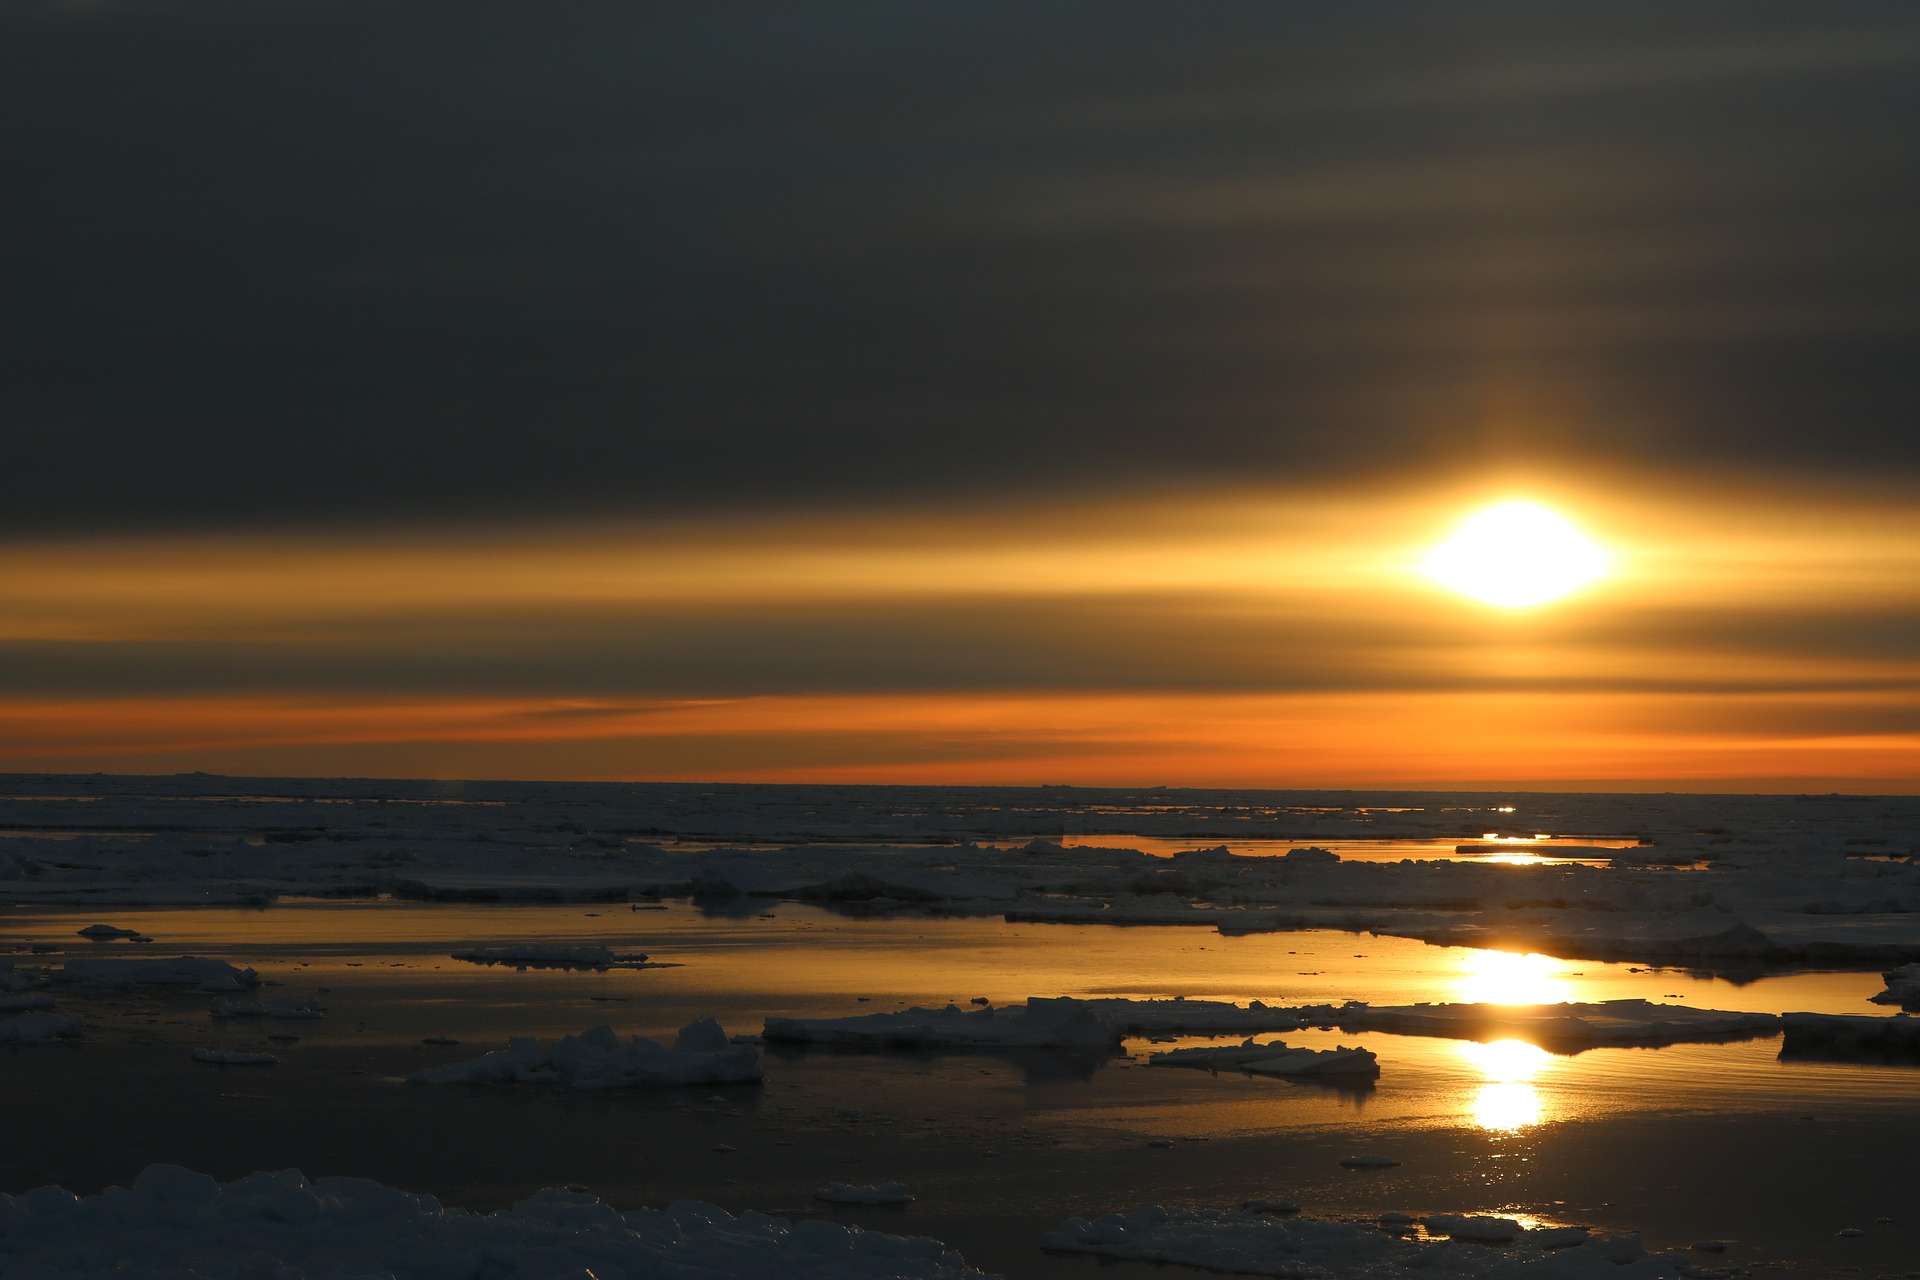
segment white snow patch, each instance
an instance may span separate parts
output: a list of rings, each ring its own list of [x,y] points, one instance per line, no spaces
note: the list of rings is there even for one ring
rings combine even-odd
[[[533,1037],[512,1037],[507,1048],[470,1060],[414,1072],[406,1078],[410,1084],[513,1083],[557,1084],[579,1089],[620,1088],[757,1082],[764,1077],[757,1048],[731,1044],[717,1022],[709,1017],[682,1028],[672,1048],[637,1035],[625,1042],[605,1024],[576,1036],[566,1036],[546,1049]]]

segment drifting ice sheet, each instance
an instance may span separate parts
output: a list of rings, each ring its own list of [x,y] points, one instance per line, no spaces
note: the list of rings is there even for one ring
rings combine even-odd
[[[1487,1035],[1513,1035],[1548,1045],[1582,1047],[1600,1044],[1652,1044],[1766,1035],[1781,1030],[1777,1015],[1695,1009],[1632,999],[1546,1005],[1422,1004],[1403,1006],[1372,1006],[1359,1001],[1340,1006],[1307,1006],[1296,1011],[1306,1023],[1456,1038],[1477,1038]]]
[[[1122,1033],[1092,1010],[1089,1002],[1064,998],[1030,1000],[1026,1005],[1000,1009],[922,1008],[827,1019],[768,1018],[761,1034],[767,1042],[812,1043],[874,1048],[953,1047],[1034,1048],[1118,1048]]]
[[[55,980],[97,988],[116,989],[144,985],[190,986],[203,991],[239,991],[259,984],[258,974],[253,968],[239,968],[218,959],[183,956],[163,959],[76,958],[67,960],[62,969],[51,974]]]
[[[1285,1077],[1378,1077],[1379,1071],[1376,1056],[1365,1048],[1341,1046],[1326,1050],[1289,1048],[1282,1040],[1261,1044],[1249,1039],[1239,1046],[1190,1048],[1152,1054],[1148,1065],[1195,1067],[1214,1071],[1237,1070],[1255,1074]]]
[[[646,962],[648,957],[642,953],[616,953],[609,947],[592,945],[582,946],[539,944],[517,944],[494,947],[477,947],[454,952],[450,958],[478,964],[493,964],[546,968],[580,968],[607,969],[619,967],[636,967]]]
[[[1784,1016],[1785,1035],[1783,1049],[1789,1053],[1805,1049],[1850,1050],[1920,1055],[1920,1018],[1903,1015],[1884,1016],[1789,1013]]]
[[[1633,1237],[1597,1237],[1569,1247],[1555,1246],[1569,1237],[1562,1231],[1518,1232],[1512,1243],[1496,1247],[1464,1239],[1436,1240],[1407,1239],[1370,1224],[1269,1216],[1260,1213],[1191,1211],[1149,1207],[1092,1221],[1070,1219],[1043,1240],[1048,1249],[1097,1254],[1115,1258],[1179,1263],[1217,1272],[1311,1280],[1496,1280],[1668,1280],[1681,1274],[1682,1256],[1645,1254]],[[1495,1221],[1447,1215],[1436,1221],[1474,1233],[1478,1224]]]
[[[154,1164],[125,1189],[80,1200],[54,1187],[0,1199],[9,1280],[59,1280],[126,1275],[125,1260],[138,1258],[143,1274],[217,1276],[302,1274],[314,1280],[378,1276],[404,1280],[443,1280],[482,1265],[493,1280],[546,1280],[590,1274],[722,1280],[985,1280],[936,1240],[893,1236],[814,1220],[796,1224],[747,1211],[736,1218],[711,1205],[690,1202],[620,1213],[586,1193],[546,1190],[490,1216],[442,1207],[439,1201],[362,1179],[330,1177],[308,1181],[296,1170],[258,1174],[226,1184],[179,1167]]]
[[[514,1037],[507,1048],[478,1058],[414,1072],[406,1078],[410,1084],[517,1083],[559,1084],[578,1089],[647,1087],[757,1082],[764,1077],[757,1048],[731,1044],[722,1028],[711,1018],[684,1026],[671,1049],[638,1035],[625,1042],[606,1024],[575,1036],[566,1036],[547,1050],[532,1037]]]
[[[322,1006],[317,998],[276,997],[265,1001],[232,1001],[220,996],[213,1001],[210,1010],[212,1018],[221,1019],[244,1017],[264,1017],[274,1019],[318,1019],[324,1016]]]

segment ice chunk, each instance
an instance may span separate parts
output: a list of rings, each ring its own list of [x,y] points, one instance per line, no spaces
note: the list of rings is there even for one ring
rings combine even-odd
[[[513,944],[493,947],[476,947],[454,952],[451,958],[477,964],[514,966],[532,968],[588,968],[601,970],[623,967],[639,967],[649,959],[645,953],[617,953],[609,947],[598,945]]]
[[[1490,1216],[1447,1214],[1436,1214],[1428,1217],[1424,1224],[1429,1234],[1446,1236],[1456,1239],[1498,1244],[1510,1243],[1521,1235],[1521,1225],[1514,1219]]]
[[[72,958],[51,975],[55,980],[100,989],[118,989],[144,985],[189,986],[205,991],[238,991],[258,984],[258,974],[253,968],[239,968],[218,959],[182,956],[173,958]]]
[[[942,1009],[911,1008],[905,1011],[823,1019],[768,1018],[761,1033],[766,1042],[834,1044],[876,1048],[935,1047],[1119,1048],[1122,1034],[1089,1007],[1093,1002],[1064,998],[1030,1000],[1024,1007],[963,1009],[951,1004]]]
[[[869,1186],[833,1182],[817,1189],[813,1194],[816,1198],[833,1203],[859,1205],[898,1205],[910,1203],[914,1198],[903,1183],[893,1182]]]
[[[1198,1067],[1210,1070],[1232,1069],[1255,1074],[1283,1077],[1347,1077],[1372,1078],[1380,1075],[1376,1055],[1363,1048],[1342,1046],[1324,1050],[1290,1048],[1278,1040],[1261,1045],[1250,1038],[1238,1047],[1199,1047],[1156,1053],[1149,1058],[1149,1065]]]
[[[52,1008],[56,1002],[52,995],[44,993],[29,993],[25,994],[0,995],[0,1011],[14,1011]]]
[[[1384,1155],[1363,1153],[1340,1158],[1339,1164],[1344,1167],[1358,1169],[1380,1169],[1398,1167],[1402,1162]]]
[[[406,1077],[411,1084],[543,1083],[582,1089],[647,1087],[758,1082],[764,1076],[757,1048],[729,1043],[724,1031],[710,1018],[684,1027],[671,1049],[638,1035],[625,1042],[605,1024],[576,1036],[567,1036],[546,1049],[532,1037],[513,1037],[508,1047],[470,1060],[417,1071]]]
[[[1920,961],[1885,971],[1882,976],[1886,986],[1885,990],[1870,999],[1876,1003],[1901,1005],[1903,1009],[1920,1011]]]
[[[145,941],[153,940],[135,930],[117,927],[101,923],[97,923],[76,931],[77,935],[96,941],[106,941],[122,939]]]
[[[1784,1016],[1783,1053],[1814,1052],[1840,1053],[1857,1052],[1899,1055],[1920,1055],[1920,1018],[1903,1014],[1886,1016],[1789,1013]]]
[[[396,1280],[435,1280],[483,1273],[494,1280],[553,1280],[560,1277],[680,1277],[704,1280],[987,1280],[939,1242],[843,1227],[820,1219],[798,1223],[747,1212],[737,1218],[712,1205],[691,1202],[621,1213],[582,1190],[540,1190],[508,1209],[485,1215],[444,1207],[433,1197],[408,1193],[364,1179],[327,1176],[310,1182],[295,1170],[256,1174],[223,1184],[181,1168],[155,1164],[135,1178],[131,1187],[80,1200],[52,1187],[0,1200],[7,1274],[26,1280],[106,1275],[392,1277]]]
[[[194,1049],[191,1056],[196,1061],[220,1065],[278,1065],[278,1058],[269,1053],[240,1051],[231,1049],[202,1047]]]
[[[1341,1006],[1309,1006],[1296,1010],[1305,1021],[1341,1027],[1471,1039],[1493,1036],[1514,1036],[1550,1046],[1583,1047],[1595,1044],[1656,1044],[1694,1040],[1709,1041],[1774,1034],[1781,1028],[1777,1015],[1697,1009],[1636,999],[1618,999],[1600,1002],[1541,1005],[1463,1004],[1421,1004],[1401,1006],[1374,1006],[1354,1001]]]
[[[214,1018],[223,1019],[242,1017],[263,1017],[275,1019],[317,1019],[323,1017],[323,1008],[317,998],[276,997],[263,1001],[233,1001],[219,996],[212,1003],[210,1013]]]
[[[49,1044],[59,1039],[76,1037],[82,1034],[85,1025],[83,1019],[66,1017],[46,1012],[28,1012],[0,1020],[0,1044]]]

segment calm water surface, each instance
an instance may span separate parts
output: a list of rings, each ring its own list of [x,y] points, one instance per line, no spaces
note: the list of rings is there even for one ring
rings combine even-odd
[[[845,916],[794,904],[755,904],[734,915],[670,908],[292,902],[269,909],[113,910],[104,918],[154,935],[152,947],[89,945],[71,935],[96,915],[58,909],[0,913],[0,946],[56,941],[72,954],[207,954],[258,967],[276,995],[325,994],[326,1020],[287,1024],[210,1020],[204,996],[166,992],[63,999],[91,1024],[85,1043],[0,1052],[0,1096],[34,1103],[13,1113],[0,1155],[0,1190],[54,1181],[88,1192],[165,1158],[230,1177],[263,1166],[371,1176],[480,1208],[505,1203],[538,1186],[580,1181],[620,1205],[697,1196],[734,1208],[802,1208],[821,1181],[905,1178],[921,1199],[906,1211],[834,1210],[843,1220],[939,1236],[1009,1277],[1136,1272],[1042,1255],[1033,1246],[1059,1219],[1156,1202],[1215,1206],[1285,1195],[1320,1213],[1484,1210],[1643,1231],[1652,1246],[1731,1237],[1731,1261],[1799,1260],[1798,1274],[1900,1274],[1920,1264],[1910,1153],[1920,1141],[1920,1068],[1779,1060],[1779,1039],[1556,1054],[1511,1040],[1491,1044],[1378,1034],[1288,1033],[1289,1044],[1363,1043],[1381,1058],[1379,1085],[1360,1091],[1144,1066],[1144,1042],[1123,1057],[769,1052],[765,1087],[575,1096],[532,1087],[419,1090],[398,1083],[406,1071],[496,1048],[508,1034],[559,1035],[599,1023],[656,1037],[707,1014],[740,1032],[769,1015],[831,1016],[986,997],[999,1004],[1038,995],[1169,997],[1278,1003],[1649,999],[1722,1009],[1878,1013],[1875,974],[1813,972],[1736,981],[1712,974],[1479,951],[1328,931],[1227,938],[1197,928],[1126,928]],[[450,960],[453,948],[518,940],[598,942],[647,952],[664,967],[601,973],[482,968]],[[277,1028],[300,1032],[276,1069],[212,1069],[186,1059],[187,1045],[260,1048]],[[1401,1169],[1354,1175],[1337,1158],[1364,1149],[1401,1158]],[[421,1045],[426,1035],[455,1036],[460,1047]]]

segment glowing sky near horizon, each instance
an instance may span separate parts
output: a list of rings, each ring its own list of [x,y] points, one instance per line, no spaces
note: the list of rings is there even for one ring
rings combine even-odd
[[[1920,10],[1892,6],[1758,6],[1741,14],[1653,0],[1240,7],[1198,24],[1164,5],[450,7],[341,0],[241,9],[106,1],[0,7],[0,162],[12,179],[0,333],[0,769],[868,781],[1909,791],[1920,785],[1920,238]]]

